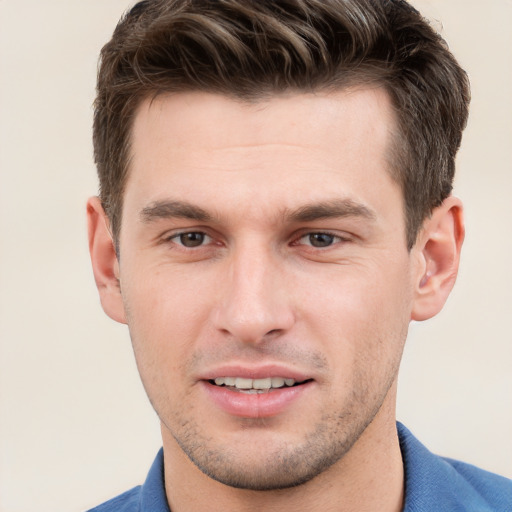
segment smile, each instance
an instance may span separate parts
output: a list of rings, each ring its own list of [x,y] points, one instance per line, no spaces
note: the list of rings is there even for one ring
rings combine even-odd
[[[275,389],[279,389],[285,387],[292,387],[304,383],[291,378],[273,377],[255,379],[239,377],[218,377],[210,381],[212,384],[229,388],[235,391],[252,394],[257,393],[265,393]]]

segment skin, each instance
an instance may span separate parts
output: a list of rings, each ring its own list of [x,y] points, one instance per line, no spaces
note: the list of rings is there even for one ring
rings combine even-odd
[[[100,200],[92,198],[88,205],[91,258],[103,306],[109,317],[128,324],[141,379],[161,422],[164,447],[166,490],[172,510],[322,510],[401,510],[403,498],[403,471],[395,424],[396,379],[409,321],[429,318],[440,310],[455,280],[463,231],[460,201],[450,196],[426,221],[411,252],[406,248],[404,206],[401,189],[391,177],[388,150],[394,119],[387,94],[381,89],[354,89],[328,93],[283,95],[252,105],[205,93],[167,95],[141,104],[133,128],[130,172],[125,191],[118,261]],[[307,380],[296,396],[276,411],[257,405],[242,415],[227,411],[212,397],[209,378],[257,371],[272,377],[288,372]],[[232,391],[230,400],[248,396]]]

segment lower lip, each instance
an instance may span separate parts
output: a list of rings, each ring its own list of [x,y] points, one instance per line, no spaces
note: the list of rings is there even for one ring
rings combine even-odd
[[[234,416],[246,418],[266,418],[280,414],[288,408],[312,387],[313,382],[309,382],[297,386],[280,388],[268,392],[252,394],[242,392],[234,391],[229,388],[214,385],[206,381],[202,381],[204,389],[214,403],[225,412]]]

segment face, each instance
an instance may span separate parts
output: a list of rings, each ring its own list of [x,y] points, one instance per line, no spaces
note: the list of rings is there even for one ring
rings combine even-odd
[[[281,96],[252,105],[204,93],[165,95],[141,105],[134,122],[130,173],[125,192],[120,239],[119,279],[125,317],[129,327],[137,362],[146,391],[162,423],[165,446],[178,446],[203,472],[228,485],[252,489],[281,488],[305,482],[341,461],[368,426],[393,417],[394,385],[411,312],[417,270],[413,253],[406,249],[404,209],[400,188],[390,177],[387,151],[394,122],[388,97],[381,89]]]

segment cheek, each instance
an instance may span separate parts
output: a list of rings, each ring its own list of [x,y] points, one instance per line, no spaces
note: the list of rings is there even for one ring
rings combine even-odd
[[[123,289],[123,298],[132,342],[139,370],[147,388],[147,379],[158,381],[180,379],[195,347],[195,340],[201,337],[201,332],[206,328],[208,319],[208,306],[211,301],[202,283],[191,275],[183,280],[179,274],[162,271],[147,272],[137,280],[130,279],[130,286]]]
[[[409,284],[407,263],[398,270],[393,265],[390,273],[380,266],[359,268],[353,267],[335,269],[321,279],[311,280],[308,294],[304,294],[301,315],[311,335],[320,333],[326,350],[330,352],[329,356],[346,361],[364,360],[368,365],[372,361],[394,360],[401,351],[409,323],[412,293]]]
[[[133,323],[157,336],[160,331],[175,338],[176,333],[183,329],[188,330],[199,327],[207,305],[211,302],[211,290],[208,284],[199,272],[182,272],[169,268],[154,270],[148,269],[136,279],[130,279],[128,288],[123,288],[123,296],[127,309],[128,316]]]
[[[407,309],[412,304],[412,289],[409,276],[409,266],[405,260],[402,265],[395,263],[387,267],[382,260],[378,265],[363,264],[333,266],[320,273],[302,276],[303,282],[297,281],[302,289],[301,301],[308,305],[306,309],[312,309],[318,312],[319,317],[329,317],[334,320],[338,317],[340,321],[342,317],[357,319],[364,318],[370,322],[383,320],[387,317],[393,317],[393,313]]]

